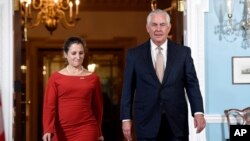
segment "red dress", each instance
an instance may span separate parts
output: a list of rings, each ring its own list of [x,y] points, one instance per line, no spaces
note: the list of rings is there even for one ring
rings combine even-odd
[[[100,81],[98,76],[94,73],[87,76],[69,76],[61,74],[58,72],[52,74],[48,81],[44,98],[43,115],[43,123],[44,133],[53,133],[52,141],[97,141],[98,137],[102,136],[101,127],[102,122],[103,106],[101,87]]]

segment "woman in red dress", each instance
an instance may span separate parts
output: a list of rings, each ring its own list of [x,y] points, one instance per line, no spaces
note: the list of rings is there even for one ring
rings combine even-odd
[[[64,56],[67,60],[68,64],[66,67],[59,71],[52,74],[49,79],[47,85],[44,98],[43,115],[43,126],[44,130],[43,141],[102,141],[104,140],[101,129],[103,110],[103,103],[100,80],[98,76],[94,73],[90,72],[82,66],[85,54],[87,50],[85,41],[79,37],[71,37],[66,40],[63,48]]]

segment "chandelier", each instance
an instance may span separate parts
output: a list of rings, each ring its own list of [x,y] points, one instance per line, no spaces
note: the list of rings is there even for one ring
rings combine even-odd
[[[47,30],[52,34],[55,29],[56,31],[59,21],[63,26],[65,28],[74,27],[76,23],[79,19],[78,15],[79,13],[79,8],[80,0],[75,0],[74,3],[70,0],[20,0],[21,14],[24,18],[24,20],[22,23],[24,26],[24,32],[27,32],[27,27],[31,28],[39,26],[40,24],[44,24]]]
[[[237,38],[237,37],[241,36],[243,40],[242,39],[241,47],[245,49],[249,48],[250,46],[250,0],[240,0],[239,3],[239,4],[243,4],[243,9],[242,18],[237,22],[235,18],[233,13],[234,5],[234,0],[225,0],[221,5],[215,6],[217,9],[215,8],[216,13],[219,19],[219,25],[215,27],[215,34],[219,34],[219,39],[222,40],[222,36],[226,41],[230,42],[234,42]],[[226,20],[222,19],[224,18],[224,11],[226,11],[227,18]]]

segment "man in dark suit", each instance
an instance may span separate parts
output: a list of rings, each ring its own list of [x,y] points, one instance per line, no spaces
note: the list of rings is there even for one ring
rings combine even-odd
[[[124,136],[128,141],[132,141],[132,123],[134,124],[137,141],[188,141],[188,107],[186,99],[186,94],[190,103],[192,115],[194,118],[194,123],[198,134],[204,129],[206,124],[204,116],[203,102],[195,69],[191,55],[191,51],[189,47],[182,46],[167,39],[169,33],[171,28],[169,13],[159,9],[157,9],[148,14],[146,28],[151,40],[149,40],[135,48],[129,49],[127,53],[125,73],[121,100],[120,115],[122,122],[122,128]]]

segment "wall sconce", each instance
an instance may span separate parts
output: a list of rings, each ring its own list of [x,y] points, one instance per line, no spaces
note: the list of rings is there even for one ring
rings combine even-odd
[[[76,23],[79,19],[78,15],[79,13],[79,8],[80,0],[75,0],[75,5],[72,1],[68,0],[20,0],[20,5],[21,13],[24,18],[23,25],[24,23],[24,31],[27,36],[27,27],[31,28],[39,26],[40,24],[44,24],[48,31],[49,31],[51,35],[55,29],[56,30],[58,24],[61,20],[62,25],[66,28],[70,27],[74,27]],[[74,4],[75,10],[73,15],[73,13],[73,6]],[[66,11],[67,11],[68,15],[67,17]],[[31,11],[33,10],[37,12],[35,12]],[[26,35],[26,39],[27,41],[27,37]]]
[[[170,12],[175,9],[176,9],[176,5],[177,5],[177,11],[182,12],[184,11],[185,7],[185,1],[183,0],[178,0],[177,3],[175,2],[173,2],[171,6],[164,9],[163,10],[167,11],[165,12]],[[153,10],[157,9],[157,0],[151,0],[151,8],[152,12]]]
[[[157,10],[157,0],[151,0],[151,9],[153,12],[156,8]],[[176,8],[176,4],[175,3],[171,3],[173,4],[169,7],[162,10],[165,10],[167,12],[171,12],[172,10]]]
[[[183,0],[178,0],[178,5],[177,3],[178,7],[178,11],[180,12],[183,12],[185,8],[185,1]]]
[[[45,75],[47,74],[47,68],[44,64],[42,74]]]
[[[223,1],[223,3],[216,3],[221,5],[219,6],[214,6],[218,9],[215,9],[217,15],[219,19],[219,25],[215,27],[215,34],[219,34],[219,39],[222,40],[222,36],[226,41],[230,42],[234,42],[240,35],[243,39],[241,45],[242,48],[246,49],[250,47],[250,0],[240,0],[240,4],[243,4],[243,14],[241,19],[237,22],[234,18],[233,9],[234,11],[234,0],[225,0],[227,1]],[[226,11],[227,18],[228,19],[224,20],[224,14]]]
[[[94,64],[89,64],[87,67],[88,71],[93,72],[95,71],[96,65],[97,64],[92,63]]]
[[[153,12],[156,8],[157,10],[157,1],[155,0],[151,0],[151,9]]]
[[[26,65],[21,65],[20,68],[22,73],[26,73],[27,67]]]

